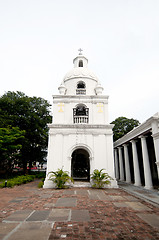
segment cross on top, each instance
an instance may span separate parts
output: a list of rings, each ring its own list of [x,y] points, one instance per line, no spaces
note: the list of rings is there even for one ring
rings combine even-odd
[[[82,55],[82,51],[84,51],[80,48],[77,50],[79,51],[79,55]]]

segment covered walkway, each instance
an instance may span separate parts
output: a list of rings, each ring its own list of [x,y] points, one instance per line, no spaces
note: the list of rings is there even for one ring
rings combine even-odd
[[[147,189],[158,188],[159,186],[159,113],[156,114],[140,125],[118,140],[114,144],[115,168],[115,174],[117,180],[124,181],[127,183],[134,183],[135,186],[143,186]]]
[[[136,186],[132,184],[129,184],[125,182],[118,182],[120,190],[121,189],[122,189],[128,193],[130,193],[130,194],[135,196],[141,199],[154,205],[155,206],[159,207],[159,191],[154,189],[146,189],[140,186],[141,187]]]

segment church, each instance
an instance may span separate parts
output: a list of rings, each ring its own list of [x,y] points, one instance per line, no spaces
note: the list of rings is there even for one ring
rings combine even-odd
[[[47,170],[46,177],[43,188],[51,188],[55,187],[53,182],[49,180],[48,173],[63,168],[64,171],[68,171],[70,176],[76,181],[86,182],[90,185],[90,177],[95,169],[105,169],[104,171],[108,173],[113,179],[107,187],[118,187],[115,177],[114,168],[113,143],[113,130],[112,132],[113,125],[109,123],[108,116],[108,95],[102,95],[103,89],[97,77],[88,67],[88,59],[82,54],[82,50],[79,48],[79,54],[73,61],[74,66],[64,77],[62,82],[58,89],[60,94],[56,95],[53,95],[53,119],[51,124],[48,124],[49,130],[48,152],[47,163]]]

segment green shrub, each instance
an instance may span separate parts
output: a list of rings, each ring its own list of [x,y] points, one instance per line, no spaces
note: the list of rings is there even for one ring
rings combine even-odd
[[[21,178],[22,184],[28,183],[27,182],[27,176],[21,176]]]
[[[7,187],[12,187],[16,185],[26,184],[27,182],[31,182],[36,178],[43,178],[43,180],[46,174],[45,172],[40,172],[42,173],[39,173],[32,175],[33,174],[29,175],[23,175],[8,179],[7,182]],[[4,179],[2,183],[0,183],[0,188],[4,188],[5,186],[5,181]]]
[[[92,187],[95,188],[103,188],[104,186],[105,185],[110,183],[110,180],[114,180],[106,173],[102,173],[102,171],[105,169],[97,170],[99,169],[95,169],[93,172],[93,174],[91,174],[91,178],[93,182]]]
[[[69,176],[67,171],[63,171],[63,169],[58,169],[57,171],[53,172],[53,171],[48,173],[48,175],[50,174],[49,180],[53,181],[56,185],[56,187],[62,189],[62,188],[66,188],[65,184],[71,181],[72,182],[74,182],[73,178],[72,178]]]
[[[15,186],[16,185],[21,185],[23,182],[22,176],[20,177],[20,176],[12,179],[12,180]],[[7,184],[7,186],[8,186],[8,185]]]
[[[38,185],[38,188],[42,188],[44,183],[43,181],[40,181]]]
[[[7,187],[11,187],[10,188],[14,187],[15,183],[13,180],[8,180],[7,183]]]
[[[46,172],[37,172],[35,175],[35,177],[39,179],[44,178],[45,178],[46,174]]]
[[[5,181],[1,183],[0,184],[0,188],[4,188],[5,186]]]
[[[18,185],[25,184],[25,183],[33,181],[35,177],[34,175],[24,175],[16,177],[15,177],[11,179],[10,178],[7,182],[7,187],[12,187],[16,185]],[[4,188],[5,186],[5,180],[4,182],[0,184],[0,188]]]
[[[27,179],[26,177],[28,183],[29,182],[30,182],[34,180],[35,178],[35,176],[33,175],[27,175]]]
[[[38,188],[42,188],[43,187],[45,178],[42,178],[40,183],[39,181]]]

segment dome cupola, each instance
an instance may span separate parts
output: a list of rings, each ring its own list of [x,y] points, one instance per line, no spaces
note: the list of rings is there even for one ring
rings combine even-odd
[[[59,88],[60,94],[73,95],[98,95],[98,93],[101,94],[103,89],[99,83],[97,76],[90,70],[88,68],[88,59],[84,56],[82,55],[81,50],[82,49],[79,49],[80,51],[79,55],[73,60],[74,67],[68,72],[66,74],[63,79],[63,81],[60,87]],[[80,92],[80,88],[79,86],[83,86],[81,88],[82,88]],[[84,87],[85,89],[85,90],[83,89]]]

